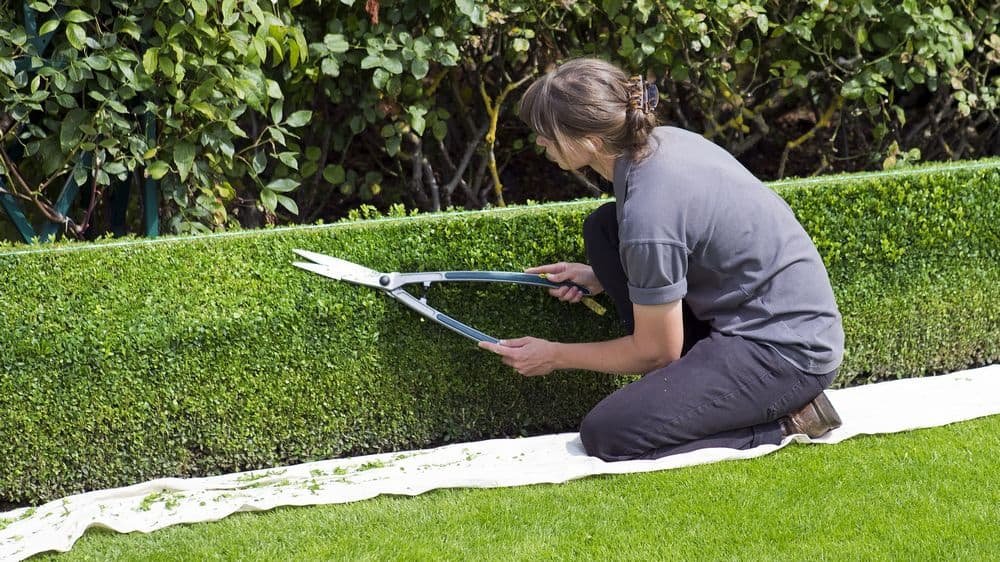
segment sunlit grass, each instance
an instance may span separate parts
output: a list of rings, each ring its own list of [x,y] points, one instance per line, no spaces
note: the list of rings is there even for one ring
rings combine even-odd
[[[170,527],[147,535],[90,530],[62,560],[374,560],[394,559],[511,560],[565,559],[666,560],[879,560],[994,560],[1000,550],[1000,415],[948,426],[893,435],[859,437],[833,446],[791,446],[761,458],[651,473],[594,477],[563,484],[494,489],[439,490],[415,497],[380,497],[355,503],[238,514],[218,522]]]

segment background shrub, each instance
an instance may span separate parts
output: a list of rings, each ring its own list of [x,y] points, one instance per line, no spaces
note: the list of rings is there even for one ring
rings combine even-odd
[[[86,193],[68,215],[66,234],[90,238],[108,230],[101,218],[111,185],[145,175],[162,180],[162,220],[171,233],[338,219],[363,204],[435,211],[451,207],[475,209],[530,200],[558,200],[598,194],[601,180],[562,173],[544,160],[511,110],[526,83],[556,62],[582,53],[605,57],[660,84],[664,120],[701,133],[728,149],[764,179],[906,165],[915,161],[971,158],[998,154],[999,13],[991,2],[944,3],[930,0],[831,2],[620,0],[428,0],[306,0],[163,0],[32,0],[40,31],[51,35],[45,50],[27,34],[19,2],[0,6],[0,132],[10,150],[23,145],[24,159],[5,158],[3,173],[35,218],[50,215],[62,180],[86,152],[95,153],[94,165],[77,170]],[[148,141],[144,114],[153,118],[157,133]]]

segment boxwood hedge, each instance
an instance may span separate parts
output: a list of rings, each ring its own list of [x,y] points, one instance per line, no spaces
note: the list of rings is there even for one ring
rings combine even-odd
[[[570,372],[524,379],[464,338],[426,321],[372,289],[331,281],[292,267],[292,248],[308,248],[388,271],[463,269],[516,270],[555,259],[582,259],[581,221],[601,200],[589,200],[467,213],[446,213],[197,237],[62,244],[44,248],[7,247],[0,254],[0,502],[34,503],[85,490],[123,485],[156,477],[202,475],[493,436],[572,430],[590,406],[628,378]],[[987,161],[917,169],[893,174],[830,177],[773,184],[794,209],[826,259],[845,320],[849,348],[837,385],[930,374],[996,361],[1000,354],[1000,161]],[[430,304],[502,338],[528,334],[567,341],[614,337],[620,330],[611,315],[599,316],[584,307],[561,304],[536,288],[489,284],[455,284],[430,287]]]

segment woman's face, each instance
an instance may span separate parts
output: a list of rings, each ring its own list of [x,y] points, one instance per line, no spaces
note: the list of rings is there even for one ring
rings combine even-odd
[[[569,143],[560,150],[553,140],[540,134],[536,134],[536,144],[545,149],[547,158],[555,163],[565,170],[579,170],[589,165],[593,159],[594,155],[593,151],[588,151],[583,143]]]

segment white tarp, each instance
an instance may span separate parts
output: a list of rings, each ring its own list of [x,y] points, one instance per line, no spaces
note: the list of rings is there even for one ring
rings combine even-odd
[[[517,439],[500,439],[450,445],[432,449],[344,458],[278,468],[202,478],[166,478],[121,488],[90,492],[52,501],[36,508],[23,508],[0,514],[0,560],[19,560],[44,551],[68,551],[88,527],[97,526],[120,532],[148,532],[177,524],[219,520],[235,512],[267,510],[280,506],[346,503],[385,494],[415,495],[438,488],[491,488],[543,483],[559,483],[591,475],[655,471],[698,464],[762,456],[793,442],[810,443],[806,436],[796,436],[779,445],[764,445],[751,450],[706,449],[660,459],[608,463],[585,455],[576,432]],[[862,434],[890,433],[951,423],[1000,413],[1000,364],[934,377],[902,380],[830,391],[829,396],[842,418],[844,426],[813,442],[831,444]]]

